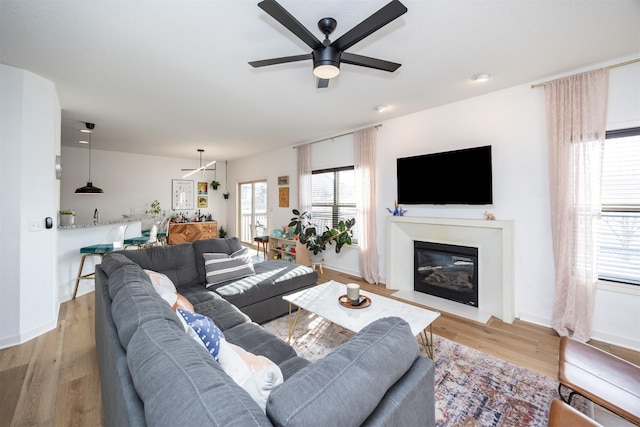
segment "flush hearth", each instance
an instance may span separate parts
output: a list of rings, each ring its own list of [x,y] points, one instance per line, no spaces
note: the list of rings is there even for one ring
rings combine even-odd
[[[414,290],[474,307],[478,307],[478,248],[462,246],[421,241],[414,241]]]

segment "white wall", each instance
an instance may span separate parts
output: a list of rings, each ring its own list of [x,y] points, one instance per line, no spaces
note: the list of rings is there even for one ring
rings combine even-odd
[[[531,89],[529,85],[523,85],[383,122],[377,133],[377,173],[378,251],[381,256],[379,265],[382,277],[386,276],[385,208],[393,206],[396,194],[396,158],[400,157],[486,145],[493,146],[494,205],[488,206],[405,206],[408,216],[482,219],[486,209],[499,219],[514,220],[515,290],[515,316],[527,321],[550,327],[554,287],[554,272],[550,226],[549,188],[546,131],[543,87]],[[598,289],[593,328],[594,338],[640,350],[640,292],[632,286],[602,287]],[[640,63],[611,70],[609,129],[640,125]],[[269,191],[276,191],[275,176],[287,173],[292,176],[292,189],[295,185],[295,155],[282,148],[275,153],[266,153],[234,163],[234,180],[241,180],[252,176],[263,158],[279,171],[269,176]],[[338,138],[334,141],[321,142],[313,145],[314,167],[340,166],[340,150],[352,143],[346,138]],[[353,247],[345,253],[327,260],[327,266],[358,275],[358,258]],[[270,198],[270,215],[273,210],[273,222],[289,220],[277,207],[277,197]]]
[[[173,213],[171,200],[172,179],[181,179],[185,173],[180,169],[193,167],[193,160],[99,150],[95,148],[91,150],[91,177],[94,185],[104,190],[104,195],[77,195],[74,190],[85,185],[88,179],[88,168],[89,150],[85,148],[64,146],[62,150],[62,159],[63,171],[61,185],[60,205],[62,209],[69,209],[75,211],[77,224],[92,223],[94,210],[98,208],[100,212],[100,220],[105,221],[121,218],[123,214],[142,213],[149,208],[149,204],[156,199],[160,202],[161,208],[169,214]],[[184,179],[193,180],[194,186],[200,181],[209,183],[215,178],[222,183],[222,187],[215,191],[209,187],[208,208],[200,208],[201,214],[211,214],[220,226],[226,223],[226,206],[222,195],[224,187],[224,161],[217,161],[217,172],[197,173]],[[197,209],[179,212],[188,212],[191,216]],[[95,134],[99,133],[99,124],[96,124]]]
[[[0,64],[0,119],[2,123],[0,137],[0,197],[2,201],[0,212],[0,348],[21,343],[56,327],[58,310],[56,249],[57,239],[57,228],[45,229],[45,217],[55,218],[58,209],[59,185],[54,173],[55,157],[60,151],[60,124],[61,112],[54,84],[26,71]]]

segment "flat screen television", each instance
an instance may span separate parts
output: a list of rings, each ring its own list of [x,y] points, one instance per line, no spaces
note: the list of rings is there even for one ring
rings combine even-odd
[[[408,205],[433,204],[442,205],[446,204],[487,205],[493,203],[492,190],[492,166],[491,145],[473,148],[408,157],[397,159],[397,203]]]

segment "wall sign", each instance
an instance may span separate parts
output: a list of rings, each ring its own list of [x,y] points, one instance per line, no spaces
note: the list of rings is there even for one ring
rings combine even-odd
[[[279,207],[289,207],[289,187],[282,187],[280,188],[279,189]]]

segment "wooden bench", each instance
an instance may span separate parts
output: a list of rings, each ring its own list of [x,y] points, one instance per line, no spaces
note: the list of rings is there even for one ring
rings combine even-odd
[[[636,424],[640,425],[640,367],[618,357],[592,346],[568,337],[562,337],[560,343],[558,376],[560,384],[559,389],[560,397],[569,405],[574,394],[579,394],[599,405]],[[562,393],[562,386],[572,390],[566,400]]]

